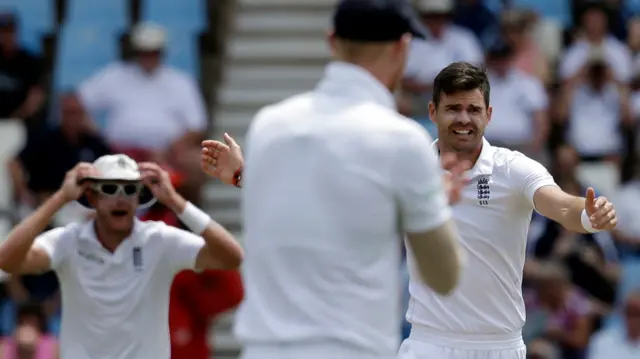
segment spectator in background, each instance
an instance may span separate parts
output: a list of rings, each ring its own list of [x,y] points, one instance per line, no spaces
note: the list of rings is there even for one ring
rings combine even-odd
[[[626,298],[623,309],[624,317],[624,327],[612,326],[601,331],[595,335],[590,346],[588,359],[635,359],[640,358],[640,292],[636,291],[631,294]]]
[[[41,110],[45,100],[45,94],[42,86],[43,68],[42,59],[21,47],[18,41],[18,18],[10,12],[0,12],[0,119],[19,119],[26,120],[29,128],[35,127],[37,123],[33,123],[33,117]]]
[[[566,121],[565,134],[566,141],[574,147],[583,161],[595,162],[605,160],[616,164],[620,164],[624,149],[624,134],[634,128],[629,103],[629,95],[628,88],[616,75],[612,63],[608,61],[605,47],[591,47],[588,57],[575,74],[563,84],[561,99],[557,107],[557,118],[562,121]],[[594,140],[593,134],[597,134],[597,140]]]
[[[80,88],[80,96],[84,105],[92,112],[107,111],[105,136],[109,144],[120,152],[128,152],[132,150],[141,150],[149,154],[147,160],[171,166],[185,174],[186,182],[180,189],[189,201],[197,203],[201,186],[204,181],[204,176],[200,170],[200,143],[204,139],[208,121],[201,93],[195,80],[185,73],[163,64],[163,55],[166,49],[166,33],[162,27],[152,24],[141,24],[134,29],[132,35],[132,47],[135,53],[134,60],[130,63],[117,62],[108,66],[84,82]]]
[[[582,295],[571,285],[569,273],[563,265],[555,262],[542,263],[535,275],[535,282],[534,289],[527,292],[525,298],[527,313],[527,321],[523,330],[527,343],[539,338],[543,338],[557,345],[563,353],[563,359],[582,359],[588,343],[593,325],[590,316],[590,304],[587,298]]]
[[[616,209],[619,216],[619,221],[618,225],[612,233],[622,249],[624,255],[635,257],[640,257],[640,221],[638,216],[640,201],[640,164],[636,163],[634,171],[634,177],[621,186],[615,196]]]
[[[548,84],[551,80],[549,61],[532,37],[532,31],[536,24],[537,20],[536,14],[532,12],[512,10],[508,10],[503,13],[501,19],[501,31],[507,42],[513,47],[515,52],[514,59],[514,67],[537,78],[544,84]]]
[[[398,107],[400,112],[417,120],[427,127],[431,131],[434,127],[428,116],[428,105],[431,100],[432,82],[438,73],[452,62],[463,61],[479,64],[483,63],[484,55],[481,46],[474,34],[470,31],[452,23],[452,16],[454,7],[453,0],[418,0],[417,9],[431,37],[427,40],[413,39],[405,70],[405,74],[402,86],[403,93],[399,100]]]
[[[606,4],[599,2],[590,2],[585,5],[581,13],[580,20],[581,29],[577,39],[565,52],[562,57],[559,70],[559,74],[562,80],[570,80],[571,78],[579,75],[581,71],[589,61],[594,48],[598,48],[603,53],[605,62],[612,70],[615,79],[623,83],[628,83],[631,79],[631,53],[624,43],[613,37],[609,31],[607,8]]]
[[[495,13],[488,8],[483,0],[460,0],[455,8],[453,16],[453,21],[455,24],[468,29],[472,31],[485,47],[488,47],[493,39],[492,38],[495,34],[499,24]]]
[[[515,67],[515,48],[505,41],[497,41],[490,48],[487,54],[487,70],[491,86],[493,111],[490,124],[485,131],[485,137],[494,145],[520,151],[535,159],[541,160],[545,142],[547,138],[549,125],[547,116],[548,100],[543,84],[535,77],[526,73]]]
[[[100,156],[110,153],[110,149],[98,133],[97,129],[74,93],[65,93],[60,96],[60,111],[57,125],[42,130],[33,139],[29,140],[18,156],[10,165],[11,174],[15,196],[19,202],[35,208],[41,204],[60,187],[67,172],[79,162],[92,162]]]
[[[52,336],[46,333],[45,317],[39,305],[34,303],[29,303],[21,306],[17,312],[18,324],[15,331],[11,337],[3,338],[0,344],[0,359],[59,359],[57,340]]]

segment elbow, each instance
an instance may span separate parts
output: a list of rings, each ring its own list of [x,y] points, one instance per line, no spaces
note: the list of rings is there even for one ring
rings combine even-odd
[[[433,285],[431,287],[436,293],[442,296],[450,296],[454,291],[457,287],[459,283],[459,273],[450,276],[441,282]]]
[[[231,251],[226,255],[224,259],[220,260],[221,264],[221,269],[226,270],[238,270],[243,262],[244,258],[244,253],[242,249],[238,246],[238,247]]]

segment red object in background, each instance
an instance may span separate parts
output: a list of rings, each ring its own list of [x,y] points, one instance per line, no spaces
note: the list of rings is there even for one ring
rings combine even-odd
[[[212,354],[208,344],[210,322],[218,315],[237,306],[243,298],[243,288],[239,271],[229,271],[209,270],[201,273],[190,271],[182,271],[176,276],[171,290],[169,320],[171,335],[171,359],[209,359]]]

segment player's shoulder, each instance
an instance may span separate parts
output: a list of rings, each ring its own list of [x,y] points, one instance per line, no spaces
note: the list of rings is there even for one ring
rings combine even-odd
[[[292,119],[299,118],[309,107],[312,101],[312,97],[310,92],[306,92],[292,96],[276,103],[270,104],[260,108],[254,116],[251,125],[254,127],[259,125],[263,125],[271,123],[275,121],[286,121]]]
[[[514,176],[525,176],[528,174],[547,172],[547,169],[537,161],[520,152],[501,147],[492,146],[493,154],[493,164],[494,174],[502,175],[507,178],[511,178]]]

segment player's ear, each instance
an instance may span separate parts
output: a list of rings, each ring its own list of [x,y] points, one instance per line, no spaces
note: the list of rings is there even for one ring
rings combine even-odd
[[[337,54],[336,40],[335,33],[333,30],[329,30],[326,35],[327,43],[333,55],[336,56]]]
[[[437,110],[436,105],[433,101],[430,101],[428,107],[430,120],[435,123],[436,123],[436,114]]]
[[[492,116],[492,106],[489,106],[487,109],[487,122],[488,124],[491,120]]]

